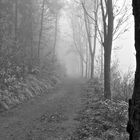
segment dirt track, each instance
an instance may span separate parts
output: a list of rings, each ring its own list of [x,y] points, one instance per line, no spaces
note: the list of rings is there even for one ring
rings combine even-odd
[[[77,114],[77,111],[80,109],[81,105],[80,95],[81,93],[81,84],[79,81],[75,80],[64,80],[64,82],[57,87],[53,92],[49,94],[45,94],[32,100],[29,102],[19,106],[19,107],[12,110],[6,113],[0,115],[0,140],[68,140],[70,136],[75,129],[78,124],[78,122],[74,119]]]

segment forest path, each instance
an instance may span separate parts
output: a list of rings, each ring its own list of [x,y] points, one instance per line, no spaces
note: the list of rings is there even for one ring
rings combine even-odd
[[[45,94],[30,101],[12,110],[2,114],[0,114],[0,140],[66,140],[70,139],[68,138],[72,133],[75,129],[78,124],[78,122],[74,119],[76,116],[81,106],[81,88],[82,84],[80,80],[72,79],[67,79],[54,90],[52,94]]]

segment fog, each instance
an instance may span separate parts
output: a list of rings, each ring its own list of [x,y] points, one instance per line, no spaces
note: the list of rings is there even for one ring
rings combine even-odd
[[[73,140],[114,139],[128,140],[128,135],[126,131],[126,127],[129,113],[131,118],[128,128],[130,128],[135,135],[135,129],[131,129],[135,127],[140,128],[132,124],[139,124],[137,117],[134,122],[135,117],[139,116],[139,109],[135,111],[135,106],[139,108],[139,86],[133,85],[140,85],[139,66],[135,75],[137,80],[134,80],[135,65],[134,32],[134,22],[132,12],[131,0],[0,0],[0,125],[0,140]],[[129,99],[130,106],[128,110],[128,101]],[[132,93],[134,99],[130,100]],[[127,112],[133,110],[134,107],[134,112]],[[140,12],[139,8],[136,12]]]
[[[62,64],[66,66],[68,76],[69,75],[80,76],[79,68],[80,66],[79,56],[73,51],[73,41],[72,36],[73,36],[71,24],[71,10],[68,8],[70,8],[67,4],[71,4],[70,0],[61,11],[59,22],[59,39],[57,45],[57,55]],[[135,58],[134,39],[134,23],[132,14],[128,21],[127,20],[125,24],[127,25],[128,24],[129,26],[128,31],[120,36],[117,40],[113,42],[112,57],[112,61],[119,61],[119,70],[121,73],[122,74],[128,72],[130,68],[133,71],[135,71]],[[97,52],[96,56],[100,55],[99,54],[99,47],[101,46],[97,46]]]

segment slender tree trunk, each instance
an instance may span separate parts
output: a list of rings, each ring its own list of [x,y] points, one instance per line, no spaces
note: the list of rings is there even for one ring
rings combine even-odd
[[[80,60],[81,66],[80,64],[81,73],[82,78],[84,75],[84,67],[82,58],[80,56]]]
[[[91,58],[89,53],[89,57],[88,66],[88,78],[90,78],[91,74]]]
[[[87,79],[88,77],[88,60],[89,62],[88,53],[88,46],[86,44],[86,68],[85,73]]]
[[[33,19],[32,8],[32,4],[31,2],[30,15],[30,31],[31,29],[30,33],[31,31],[30,36],[30,61],[29,68],[29,72],[31,72],[33,68]]]
[[[43,29],[43,25],[44,15],[45,1],[46,0],[43,0],[42,3],[41,15],[40,28],[39,35],[38,48],[38,60],[40,64],[40,51],[41,47],[40,49],[41,45],[42,33]]]
[[[102,82],[103,79],[103,47],[101,45],[101,69],[100,78]]]
[[[87,34],[88,42],[89,49],[90,59],[90,76],[91,80],[93,77],[93,70],[94,68],[93,63],[94,59],[92,50],[92,46],[90,34],[90,29],[88,28],[90,28],[88,24],[89,20],[88,22],[88,18],[85,12],[84,11],[85,25]]]
[[[13,47],[15,48],[14,51],[14,54],[16,50],[15,49],[18,49],[17,48],[17,31],[18,21],[17,17],[18,19],[18,0],[15,0],[15,46]]]
[[[135,41],[136,57],[136,64],[135,81],[134,90],[132,98],[132,100],[129,100],[129,119],[127,127],[127,131],[129,132],[130,136],[129,140],[140,140],[140,0],[133,0],[133,12],[135,20]]]
[[[93,79],[94,75],[94,70],[95,56],[96,50],[96,46],[97,32],[97,23],[96,21],[95,28],[95,32],[94,39],[94,43],[93,56],[92,55],[93,59],[92,57],[93,60],[92,65],[93,69],[92,67],[93,70],[91,71],[93,71],[91,76],[92,76]]]
[[[58,14],[56,13],[55,27],[55,33],[54,38],[55,36],[54,40],[53,53],[53,61],[55,57],[56,47],[57,39],[58,25]]]
[[[85,77],[88,78],[88,63],[86,61],[85,68]]]
[[[94,76],[94,58],[92,54],[91,56],[91,72],[90,70],[91,74],[90,72],[90,78],[92,79]]]
[[[31,33],[31,44],[30,48],[31,46],[30,55],[30,60],[29,71],[31,72],[33,68],[33,33]],[[33,32],[32,29],[32,24],[31,27],[31,32]]]
[[[97,18],[98,10],[98,0],[95,0],[94,7],[95,12],[94,13],[95,20],[94,31],[95,32],[94,37],[94,43],[93,54],[92,58],[93,56],[93,60],[92,64],[93,62],[92,67],[93,67],[92,70],[93,68],[92,79],[94,76],[94,67],[95,59],[96,47],[97,35],[97,31],[98,17]]]
[[[94,78],[94,66],[95,60],[96,46],[97,32],[97,20],[95,24],[95,29],[94,42],[94,46],[93,51],[91,55],[91,76],[90,77],[91,79]],[[95,20],[96,20],[96,19],[95,18]]]

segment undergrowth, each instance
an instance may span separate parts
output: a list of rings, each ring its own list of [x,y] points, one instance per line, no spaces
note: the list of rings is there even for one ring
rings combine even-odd
[[[30,74],[23,79],[19,80],[16,79],[10,82],[10,85],[8,82],[8,87],[5,88],[0,90],[0,112],[2,112],[14,107],[17,106],[17,105],[29,100],[34,97],[43,94],[47,94],[49,90],[53,88],[55,85],[55,84],[59,82],[57,77],[52,79],[48,79],[38,78],[37,76],[33,75]]]
[[[71,138],[71,140],[128,140],[128,136],[126,132],[127,116],[127,111],[128,105],[125,101],[105,100],[103,98],[103,87],[101,83],[96,80],[92,80],[87,83],[87,84],[83,89],[83,108],[79,113],[79,114],[76,119],[81,123]]]

